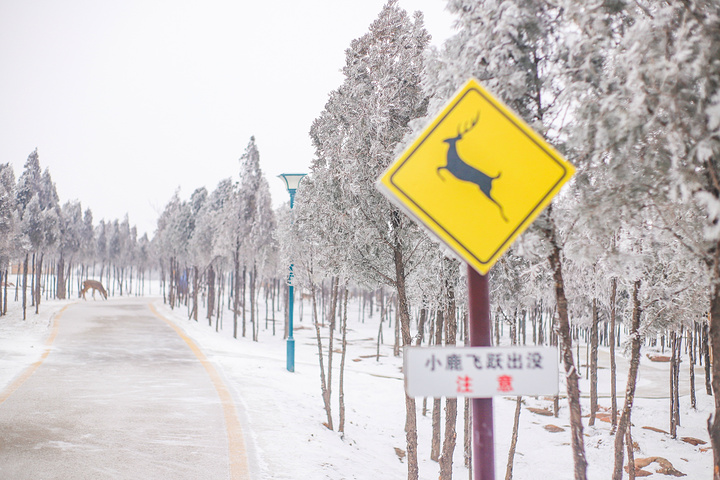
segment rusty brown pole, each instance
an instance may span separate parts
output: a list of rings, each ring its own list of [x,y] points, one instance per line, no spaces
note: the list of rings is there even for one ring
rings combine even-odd
[[[494,480],[495,476],[494,455],[493,410],[492,398],[473,398],[472,403],[473,446],[472,451],[474,480]],[[468,265],[469,320],[470,346],[492,346],[490,315],[489,280],[487,276],[479,274],[472,266]]]

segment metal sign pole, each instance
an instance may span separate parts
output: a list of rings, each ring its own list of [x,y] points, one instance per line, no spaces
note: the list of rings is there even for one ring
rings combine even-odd
[[[474,480],[494,480],[495,476],[494,455],[493,421],[493,407],[492,398],[473,398],[472,403],[473,443],[472,451]],[[472,266],[468,265],[469,320],[470,346],[492,346],[490,314],[489,281],[487,275],[480,275]]]

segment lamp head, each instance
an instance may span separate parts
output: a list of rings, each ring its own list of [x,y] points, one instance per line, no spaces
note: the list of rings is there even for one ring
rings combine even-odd
[[[297,188],[301,180],[306,174],[280,174],[277,178],[281,178],[284,182],[288,191],[295,191]]]

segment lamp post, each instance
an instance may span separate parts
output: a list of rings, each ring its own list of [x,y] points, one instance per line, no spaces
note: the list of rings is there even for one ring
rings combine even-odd
[[[292,262],[289,267],[288,286],[288,327],[287,350],[287,370],[294,373],[295,341],[293,335],[293,320],[294,298],[293,279],[294,275]],[[306,174],[281,174],[277,176],[283,180],[290,196],[290,209],[292,210],[294,203],[295,192],[301,180]]]

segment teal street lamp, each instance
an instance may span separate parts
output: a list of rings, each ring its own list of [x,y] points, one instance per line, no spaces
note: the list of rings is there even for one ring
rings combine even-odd
[[[295,341],[293,335],[293,321],[294,299],[293,279],[294,275],[292,262],[289,267],[288,286],[288,327],[287,350],[287,370],[294,373]],[[290,209],[292,210],[294,203],[295,192],[301,180],[306,174],[281,174],[277,176],[283,180],[290,195]]]

